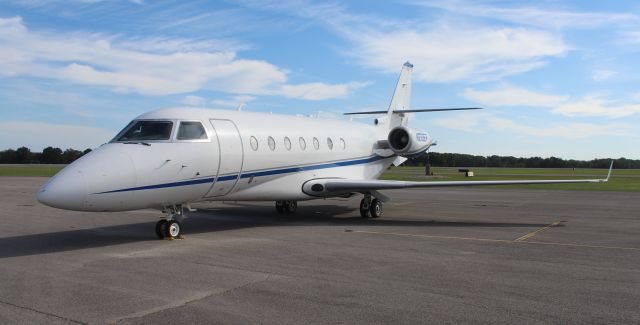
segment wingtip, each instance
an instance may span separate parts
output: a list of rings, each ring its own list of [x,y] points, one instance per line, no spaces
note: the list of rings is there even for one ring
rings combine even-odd
[[[606,181],[608,181],[609,180],[611,175],[614,162],[614,160],[612,160],[610,166],[607,177],[605,180]]]

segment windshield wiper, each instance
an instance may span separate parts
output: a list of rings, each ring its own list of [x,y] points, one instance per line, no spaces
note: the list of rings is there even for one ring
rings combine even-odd
[[[146,142],[145,142],[137,141],[139,142],[133,141],[126,141],[128,142],[124,142],[124,144],[139,144],[147,146],[151,146],[152,145]]]

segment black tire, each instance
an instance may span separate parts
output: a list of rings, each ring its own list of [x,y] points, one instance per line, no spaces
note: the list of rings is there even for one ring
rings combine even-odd
[[[165,237],[166,231],[167,220],[161,219],[163,220],[159,220],[156,224],[155,229],[156,234],[159,239],[163,239]]]
[[[284,201],[284,211],[287,213],[295,213],[295,212],[297,209],[297,201]]]
[[[174,220],[170,220],[172,221],[167,221],[165,231],[165,236],[169,238],[174,238],[172,239],[179,238],[181,235],[181,225],[178,221]]]
[[[284,207],[284,202],[282,201],[276,201],[275,204],[276,209],[278,213],[283,213],[285,212]]]
[[[376,199],[375,199],[373,200],[372,201],[369,210],[370,213],[372,218],[378,218],[382,216],[383,212],[383,206],[382,202]]]
[[[362,199],[360,203],[360,214],[362,218],[368,218],[369,216],[369,203],[368,205],[366,199]]]

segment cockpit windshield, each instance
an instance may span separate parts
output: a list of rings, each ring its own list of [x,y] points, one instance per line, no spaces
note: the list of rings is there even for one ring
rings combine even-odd
[[[173,125],[173,122],[169,121],[157,121],[141,120],[139,121],[134,121],[132,126],[128,128],[125,132],[118,136],[115,141],[139,141],[162,140],[169,140],[170,138]]]

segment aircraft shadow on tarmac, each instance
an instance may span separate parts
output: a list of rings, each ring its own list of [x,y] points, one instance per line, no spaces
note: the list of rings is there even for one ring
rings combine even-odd
[[[272,207],[240,204],[234,204],[219,208],[205,208],[189,214],[183,225],[187,237],[191,234],[210,233],[238,229],[265,226],[312,225],[316,224],[326,226],[368,226],[419,227],[542,227],[546,224],[530,223],[514,223],[471,221],[406,220],[396,218],[392,219],[362,219],[355,209],[339,205],[300,206],[295,214],[277,214]],[[74,230],[0,238],[0,258],[4,258],[44,254],[101,247],[153,240],[157,240],[153,231],[155,222],[148,222]]]

